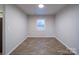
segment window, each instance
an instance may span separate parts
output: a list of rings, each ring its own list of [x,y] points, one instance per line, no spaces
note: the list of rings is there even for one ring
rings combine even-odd
[[[37,30],[42,31],[45,29],[45,20],[43,19],[38,19],[36,23]]]

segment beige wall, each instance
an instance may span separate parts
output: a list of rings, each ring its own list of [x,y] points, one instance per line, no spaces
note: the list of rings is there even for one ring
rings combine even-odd
[[[3,17],[3,13],[4,9],[3,11],[3,5],[0,4],[0,17]]]
[[[28,37],[54,37],[55,32],[54,29],[55,29],[54,26],[54,17],[52,16],[29,16],[28,19]],[[37,30],[36,25],[36,21],[39,19],[44,19],[45,21],[45,29],[46,30],[42,31]]]
[[[78,54],[79,54],[79,45],[78,47],[79,43],[79,5],[68,5],[68,6],[59,12],[56,16],[56,30],[57,34],[56,32],[56,37],[61,41],[74,52]]]
[[[26,14],[21,11],[18,7],[15,6],[17,5],[6,5],[5,8],[5,32],[4,30],[5,34],[5,49],[4,47],[5,51],[5,54],[8,54],[12,52],[19,44],[20,43],[25,39],[26,39],[27,35],[27,18]]]

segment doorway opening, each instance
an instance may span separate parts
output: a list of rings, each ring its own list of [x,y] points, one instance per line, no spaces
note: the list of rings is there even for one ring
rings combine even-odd
[[[0,56],[2,53],[2,17],[0,17]]]

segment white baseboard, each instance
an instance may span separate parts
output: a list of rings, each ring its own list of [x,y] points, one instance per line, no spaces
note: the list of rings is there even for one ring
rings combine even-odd
[[[70,47],[62,41],[57,37],[55,38],[60,42],[72,52],[76,55],[78,55],[78,53],[72,49],[70,48],[72,47]]]
[[[10,52],[5,55],[10,55],[21,43],[25,41],[24,40],[28,39],[26,38],[28,37],[25,38],[16,45]]]
[[[26,38],[54,38],[56,36],[29,36]]]

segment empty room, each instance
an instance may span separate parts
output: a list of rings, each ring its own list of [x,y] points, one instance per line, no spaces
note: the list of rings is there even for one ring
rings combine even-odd
[[[2,26],[3,30],[3,36],[1,45],[3,49],[2,50],[2,54],[5,55],[78,55],[79,53],[79,45],[78,47],[79,43],[79,5],[77,4],[5,4],[7,5],[2,5],[3,7],[3,13],[4,13],[3,17],[2,21],[3,19],[3,28]]]

